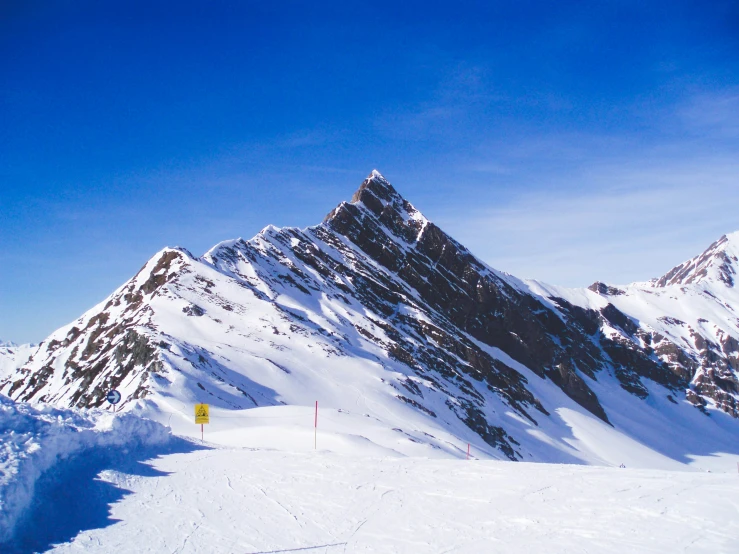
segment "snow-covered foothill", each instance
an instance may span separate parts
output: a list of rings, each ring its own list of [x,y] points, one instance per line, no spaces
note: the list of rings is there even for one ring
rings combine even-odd
[[[54,471],[54,466],[64,460],[90,452],[113,447],[139,448],[167,443],[170,439],[170,432],[165,426],[129,413],[115,414],[101,410],[89,410],[61,409],[43,404],[16,403],[4,395],[0,395],[0,546],[12,538],[15,525],[33,501],[36,482],[45,472]]]

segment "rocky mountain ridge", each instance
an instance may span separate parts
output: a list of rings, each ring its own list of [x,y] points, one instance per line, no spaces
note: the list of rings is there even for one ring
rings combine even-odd
[[[225,241],[198,259],[184,249],[164,249],[109,298],[45,340],[28,362],[0,383],[0,391],[16,399],[80,406],[101,406],[110,387],[123,391],[128,406],[144,399],[161,407],[206,400],[218,406],[234,408],[284,404],[308,404],[317,397],[339,408],[351,404],[400,429],[399,421],[416,420],[415,431],[403,431],[408,439],[440,447],[429,424],[476,436],[489,448],[510,459],[571,460],[579,455],[563,435],[563,409],[577,412],[648,444],[649,440],[625,411],[658,420],[669,412],[695,426],[710,426],[708,414],[737,416],[739,323],[732,308],[739,305],[733,285],[736,263],[734,236],[724,237],[703,254],[649,284],[617,287],[596,282],[589,290],[569,289],[519,279],[487,266],[421,214],[376,170],[365,180],[349,202],[340,203],[319,225],[305,229],[266,227],[255,239]],[[685,312],[706,311],[698,320]]]
[[[734,232],[729,235],[725,235],[711,245],[701,254],[677,266],[660,278],[654,280],[650,283],[655,287],[665,287],[675,285],[699,284],[703,282],[720,282],[731,288],[735,286],[735,278],[739,264],[739,232]]]

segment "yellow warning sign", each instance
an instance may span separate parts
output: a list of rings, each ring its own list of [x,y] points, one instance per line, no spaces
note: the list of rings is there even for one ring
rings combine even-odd
[[[195,404],[195,424],[209,424],[209,404]]]

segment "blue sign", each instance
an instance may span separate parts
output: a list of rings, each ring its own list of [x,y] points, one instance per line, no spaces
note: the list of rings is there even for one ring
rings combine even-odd
[[[120,402],[121,398],[121,394],[116,390],[110,390],[106,398],[109,403],[114,405]]]

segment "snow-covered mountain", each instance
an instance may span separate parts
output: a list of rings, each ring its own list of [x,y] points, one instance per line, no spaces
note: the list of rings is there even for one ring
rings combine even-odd
[[[17,344],[11,341],[0,341],[0,379],[4,378],[25,364],[32,353],[38,346],[33,344]]]
[[[739,258],[739,231],[728,235],[723,236],[709,247],[704,253],[677,266],[660,278],[649,283],[654,286],[663,288],[675,285],[684,285],[706,283],[723,283],[729,288],[734,288]]]
[[[725,450],[739,438],[737,362],[739,351],[739,298],[734,287],[739,235],[725,236],[704,253],[653,282],[616,287],[597,282],[588,289],[568,289],[520,279],[488,267],[416,210],[377,172],[372,172],[349,201],[339,204],[319,225],[305,229],[267,227],[253,239],[222,242],[198,259],[182,248],[165,248],[107,299],[45,340],[27,363],[0,382],[0,391],[17,400],[50,402],[65,406],[90,407],[104,405],[106,391],[115,387],[124,394],[124,406],[142,404],[153,411],[189,414],[193,403],[203,401],[224,410],[283,405],[309,406],[316,400],[329,409],[368,418],[396,434],[385,445],[401,452],[423,453],[426,448],[461,456],[468,441],[488,456],[528,460],[617,464],[631,451],[659,466],[685,462],[688,457]]]
[[[700,255],[679,265],[660,278],[620,287],[597,282],[590,286],[588,291],[568,289],[532,282],[532,290],[547,296],[561,296],[582,308],[600,311],[607,322],[600,327],[605,335],[629,348],[651,353],[667,364],[672,373],[679,378],[687,399],[702,411],[713,406],[738,418],[739,367],[739,290],[735,286],[735,276],[739,267],[739,231],[722,237]],[[648,394],[630,372],[621,370],[616,372],[624,388],[644,397]]]

